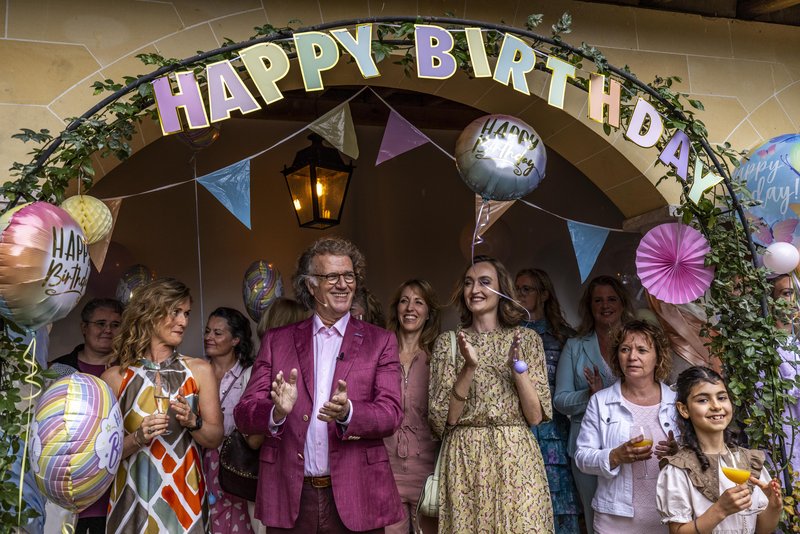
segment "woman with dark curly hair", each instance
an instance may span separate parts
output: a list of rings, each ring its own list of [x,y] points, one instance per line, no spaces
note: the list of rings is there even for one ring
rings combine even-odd
[[[598,477],[598,484],[592,503],[594,514],[593,531],[600,534],[630,532],[667,533],[668,528],[661,524],[655,500],[659,458],[677,452],[678,445],[673,435],[678,432],[675,408],[675,393],[664,382],[670,372],[671,354],[666,336],[659,328],[643,321],[630,321],[621,326],[611,350],[617,356],[611,360],[611,368],[619,380],[612,386],[593,395],[588,404],[577,441],[576,464],[583,472]]]
[[[223,415],[224,436],[230,435],[235,428],[233,410],[243,393],[250,375],[250,369],[254,361],[251,328],[249,320],[240,312],[231,308],[221,307],[214,310],[209,316],[204,335],[204,343],[205,353],[211,364],[219,389],[220,402]],[[204,468],[208,486],[210,509],[210,531],[214,534],[227,534],[232,532],[247,533],[252,532],[250,519],[246,500],[226,492],[219,485],[219,448],[211,448],[204,451]]]
[[[177,349],[183,339],[191,309],[190,291],[183,283],[171,278],[162,278],[149,283],[135,292],[123,314],[119,332],[113,343],[113,357],[119,364],[108,369],[102,376],[118,398],[124,422],[123,458],[112,488],[106,532],[110,534],[151,531],[199,534],[206,532],[207,508],[206,487],[201,464],[200,448],[216,448],[222,443],[223,427],[217,385],[211,365],[202,359],[181,355]],[[166,409],[157,409],[156,388],[168,383],[170,392],[177,392]]]

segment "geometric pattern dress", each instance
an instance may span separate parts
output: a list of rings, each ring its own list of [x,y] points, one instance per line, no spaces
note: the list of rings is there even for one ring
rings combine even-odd
[[[535,389],[542,406],[543,420],[552,419],[552,409],[541,337],[531,329],[519,328],[499,328],[487,333],[464,332],[478,354],[478,362],[461,416],[455,426],[447,426],[446,422],[452,386],[465,361],[456,347],[452,347],[450,333],[446,332],[437,338],[431,360],[429,399],[429,422],[435,436],[444,435],[441,451],[442,463],[439,485],[439,532],[453,534],[493,533],[514,534],[553,534],[553,515],[547,477],[540,448],[522,412],[511,369],[507,364],[507,354],[515,333],[519,332],[521,355],[528,364],[528,377]]]
[[[169,532],[204,533],[207,519],[206,489],[202,471],[201,454],[189,431],[180,425],[170,409],[168,427],[172,434],[156,436],[149,444],[122,461],[111,491],[110,508],[106,529],[108,534],[137,533],[155,534]],[[198,396],[197,383],[185,362],[188,358],[175,353],[159,365],[143,358],[127,369],[123,378],[119,399],[125,433],[133,433],[139,428],[144,417],[155,412],[153,378],[157,369],[170,384],[172,391],[179,391],[185,397],[193,411],[197,414]]]

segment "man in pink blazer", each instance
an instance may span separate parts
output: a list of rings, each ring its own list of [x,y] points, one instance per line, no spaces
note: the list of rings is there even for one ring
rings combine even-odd
[[[393,434],[402,421],[399,358],[394,334],[351,317],[349,311],[357,285],[363,283],[365,262],[357,248],[346,240],[330,237],[317,240],[300,256],[293,283],[297,300],[316,313],[308,320],[269,331],[265,334],[247,389],[233,412],[238,429],[244,434],[266,434],[260,453],[261,462],[255,515],[273,532],[383,532],[383,527],[403,518],[401,503],[382,439]]]

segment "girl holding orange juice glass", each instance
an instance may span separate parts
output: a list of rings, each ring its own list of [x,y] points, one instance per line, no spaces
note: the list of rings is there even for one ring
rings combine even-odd
[[[738,448],[728,427],[733,418],[733,407],[726,384],[718,373],[706,367],[690,367],[678,376],[676,406],[679,416],[678,422],[682,437],[682,446],[675,455],[666,457],[657,483],[657,505],[664,523],[668,524],[670,534],[765,534],[774,532],[778,524],[782,508],[782,496],[779,481],[771,478],[764,466],[764,452]]]
[[[575,459],[577,467],[585,473],[598,476],[598,485],[591,503],[594,511],[593,529],[596,534],[631,533],[666,534],[668,530],[662,523],[655,499],[658,470],[658,458],[678,451],[678,445],[674,437],[676,433],[675,394],[664,382],[670,371],[671,355],[666,337],[658,327],[641,321],[630,321],[622,325],[613,342],[611,368],[619,379],[615,384],[594,394],[589,401],[578,438]]]

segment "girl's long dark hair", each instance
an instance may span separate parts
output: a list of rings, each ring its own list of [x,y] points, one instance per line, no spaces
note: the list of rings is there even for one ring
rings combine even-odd
[[[676,386],[677,390],[676,401],[681,403],[688,407],[688,400],[692,390],[696,385],[702,382],[713,384],[723,384],[730,398],[730,392],[723,378],[715,370],[702,366],[693,366],[681,372],[677,379]],[[693,425],[690,419],[685,419],[678,413],[677,421],[681,436],[681,444],[694,452],[700,464],[703,471],[707,470],[710,464],[708,459],[701,448]],[[724,442],[730,447],[739,446],[731,429],[727,427],[724,431]]]

